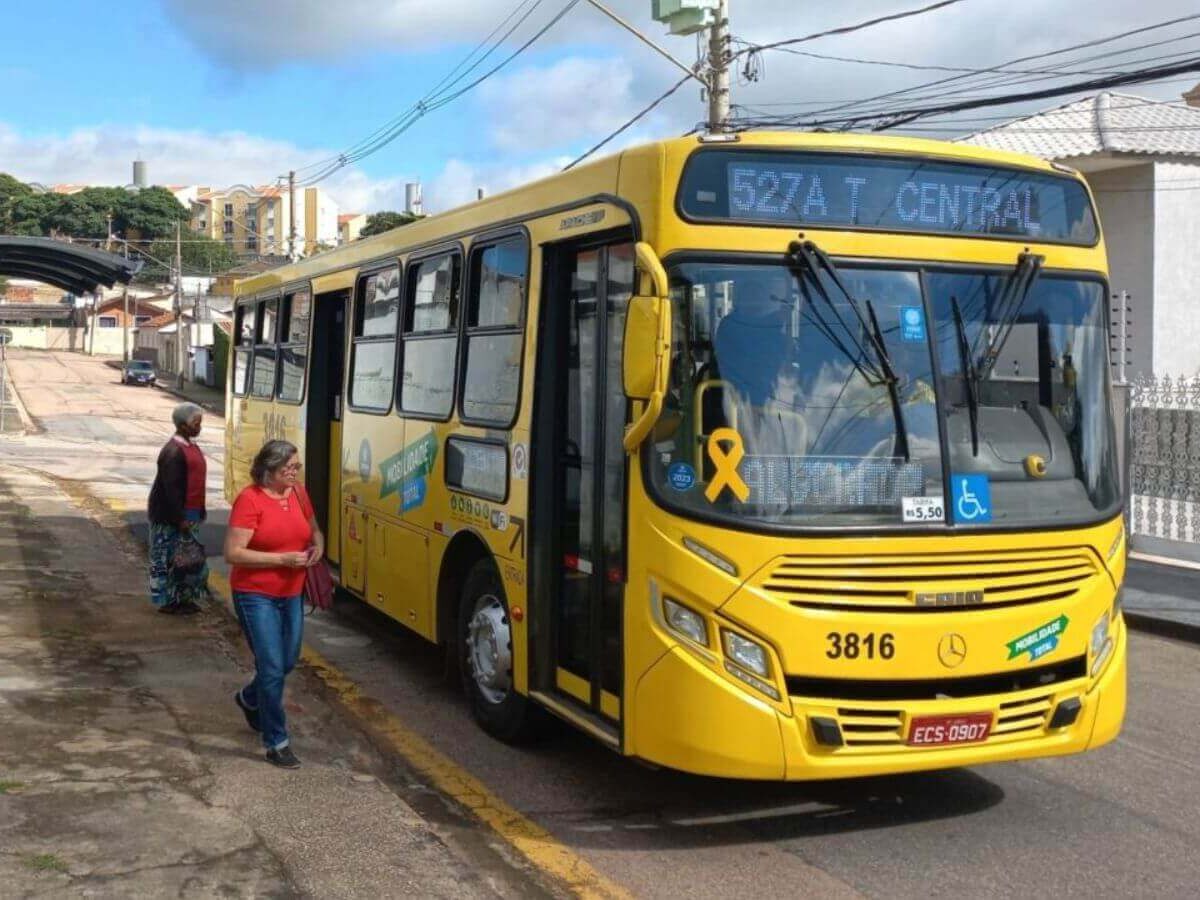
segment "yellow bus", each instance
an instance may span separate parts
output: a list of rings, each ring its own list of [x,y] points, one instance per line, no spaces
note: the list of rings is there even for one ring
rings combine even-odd
[[[342,589],[452,653],[476,719],[495,737],[517,740],[548,710],[622,754],[679,770],[733,778],[798,780],[908,771],[1080,752],[1114,739],[1125,715],[1126,635],[1119,600],[1126,553],[1110,396],[1105,249],[1088,187],[1072,170],[1027,157],[934,141],[853,135],[751,133],[655,142],[239,282],[229,377],[226,492],[233,497],[263,439],[282,436],[298,444]]]

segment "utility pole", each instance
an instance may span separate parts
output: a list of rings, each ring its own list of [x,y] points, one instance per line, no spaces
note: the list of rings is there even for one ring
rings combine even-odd
[[[128,284],[123,286],[123,308],[124,315],[122,324],[123,330],[123,364],[128,364],[130,356],[129,351],[130,320],[129,307]],[[127,260],[128,257],[128,244],[124,244],[124,255]],[[122,377],[124,379],[124,368]]]
[[[182,391],[184,384],[184,372],[186,361],[186,349],[184,342],[182,315],[183,292],[182,287],[182,264],[180,223],[177,222],[176,231],[175,278],[176,363],[177,367],[177,388]]]
[[[708,92],[709,110],[708,127],[710,132],[715,134],[726,133],[729,129],[730,101],[730,75],[729,71],[731,59],[729,27],[729,0],[719,0],[715,20],[710,30],[709,56],[710,76],[711,81]]]
[[[288,177],[289,203],[289,226],[288,249],[288,256],[290,260],[295,260],[296,223],[295,196],[295,170],[290,170]]]
[[[91,302],[91,323],[89,331],[89,355],[94,356],[95,335],[98,323],[97,312],[99,287],[92,291]]]
[[[126,284],[123,288],[123,296],[124,314],[122,323],[123,339],[123,363],[127,364],[129,361],[129,339],[130,327],[128,287]]]

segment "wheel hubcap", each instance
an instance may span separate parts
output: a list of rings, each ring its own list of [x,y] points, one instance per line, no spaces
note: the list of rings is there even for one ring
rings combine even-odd
[[[478,600],[468,625],[467,644],[467,656],[473,677],[481,693],[490,702],[496,705],[504,701],[511,687],[512,654],[511,649],[511,635],[507,614],[502,602],[494,595],[484,595]]]

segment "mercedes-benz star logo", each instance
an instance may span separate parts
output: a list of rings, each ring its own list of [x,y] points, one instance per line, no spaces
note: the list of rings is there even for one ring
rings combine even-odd
[[[958,633],[949,633],[942,637],[938,646],[938,657],[942,664],[948,668],[955,668],[963,662],[967,653],[967,647],[965,639]]]

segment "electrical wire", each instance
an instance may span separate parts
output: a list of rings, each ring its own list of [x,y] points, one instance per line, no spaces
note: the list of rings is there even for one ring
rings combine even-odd
[[[324,180],[342,168],[369,156],[388,145],[424,116],[452,102],[472,90],[497,73],[523,53],[567,15],[582,0],[569,0],[566,4],[544,25],[505,59],[466,85],[446,94],[444,87],[440,96],[431,91],[405,113],[393,121],[397,124],[381,132],[377,130],[377,136],[355,150],[341,154],[332,162],[304,181],[304,186],[312,186]],[[498,41],[497,46],[528,18],[531,9]],[[471,69],[454,79],[456,85]]]
[[[691,79],[692,75],[685,75],[670,88],[621,126],[587,151],[563,167],[562,171],[567,171],[575,166],[609,143],[627,130],[680,89],[685,83]]]
[[[878,17],[851,25],[843,26],[803,36],[765,44],[752,44],[735,54],[734,58],[753,52],[757,52],[810,41],[824,37],[851,33],[884,23],[921,15],[963,2],[965,0],[938,0],[940,1],[923,7]]]
[[[544,0],[520,0],[516,7],[467,55],[427,92],[426,97],[430,97],[449,84],[454,84],[479,65],[518,27],[539,7]],[[413,110],[411,106],[406,112],[384,124],[370,134],[339,154],[320,160],[295,170],[298,174],[322,169],[364,147],[403,121]],[[468,67],[468,63],[510,22],[531,2],[534,3],[507,33],[491,45],[490,49]]]
[[[1137,35],[1200,19],[1199,13],[1163,21],[1150,25],[1052,50],[1011,59],[982,70],[979,74],[987,74],[1022,63],[1059,56],[1079,50],[1110,43]],[[820,115],[864,106],[877,101],[893,99],[902,102],[911,101],[917,92],[969,79],[978,76],[960,74],[857,100],[848,101],[812,111],[807,115]],[[981,85],[972,85],[977,89]],[[940,95],[947,93],[943,90]]]

